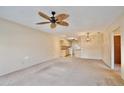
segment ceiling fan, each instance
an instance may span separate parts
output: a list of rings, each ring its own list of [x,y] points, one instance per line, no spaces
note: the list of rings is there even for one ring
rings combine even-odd
[[[48,24],[50,23],[50,27],[53,29],[58,25],[56,24],[63,26],[69,26],[69,24],[65,21],[64,20],[70,16],[68,14],[64,14],[63,12],[63,14],[59,14],[55,16],[56,12],[54,11],[51,12],[52,16],[50,17],[45,14],[41,12],[38,12],[39,16],[40,16],[48,20],[49,21],[36,23],[37,25]]]

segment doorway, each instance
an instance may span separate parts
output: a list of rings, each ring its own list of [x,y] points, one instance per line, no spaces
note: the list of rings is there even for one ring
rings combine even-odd
[[[114,35],[114,70],[120,73],[121,69],[121,36],[119,35]]]

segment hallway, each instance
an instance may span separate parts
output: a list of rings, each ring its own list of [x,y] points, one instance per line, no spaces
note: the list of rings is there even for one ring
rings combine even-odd
[[[90,85],[124,85],[124,81],[123,81],[118,73],[111,70],[105,65],[102,61],[98,60],[82,59],[78,58],[60,58],[58,59],[57,59],[45,62],[28,68],[15,72],[5,75],[0,77],[0,85],[25,85],[23,86],[27,85],[31,86],[36,85],[58,85],[62,86],[69,85]]]

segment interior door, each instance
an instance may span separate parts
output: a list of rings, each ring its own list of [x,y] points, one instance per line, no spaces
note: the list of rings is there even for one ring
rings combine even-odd
[[[121,37],[119,36],[114,36],[114,58],[115,64],[121,64]]]

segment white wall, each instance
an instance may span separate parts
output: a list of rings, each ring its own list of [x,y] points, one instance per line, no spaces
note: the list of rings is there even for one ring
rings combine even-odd
[[[60,43],[61,37],[54,36],[54,46],[56,46],[52,49],[54,49],[54,53],[55,57],[60,57],[61,55],[61,50]]]
[[[86,32],[84,35],[80,36],[80,41],[79,39],[78,45],[80,46],[81,50],[79,51],[78,49],[76,53],[81,53],[79,54],[74,54],[80,56],[81,58],[96,59],[102,59],[102,39],[103,41],[102,33],[95,32],[91,32],[90,35],[91,41],[87,42],[86,39]]]
[[[115,32],[115,31],[119,30],[121,27],[121,22],[123,18],[123,16],[120,16],[119,18],[114,21],[116,22],[114,22],[106,29],[105,30],[103,33],[103,53],[102,57],[104,62],[110,67],[113,69],[114,57],[113,58],[114,54],[114,38],[113,40]]]
[[[121,75],[124,80],[124,17],[121,23],[121,29],[120,27],[121,33]]]
[[[120,28],[119,27],[121,26],[117,25],[113,27],[106,30],[103,34],[103,52],[102,50],[103,55],[101,56],[103,56],[103,60],[107,65],[113,69],[114,69],[114,36],[117,35],[121,35],[119,34],[120,32]]]
[[[114,57],[113,56],[114,52],[113,51],[113,38],[112,40],[115,29],[117,29],[119,27],[121,34],[121,75],[124,80],[124,17],[123,16],[121,17],[107,29],[106,30],[104,33],[103,38],[104,36],[103,49],[103,60],[106,64],[112,68],[113,68]]]
[[[0,75],[7,74],[7,73],[15,71],[29,66],[43,62],[43,61],[52,59],[58,57],[57,51],[59,50],[58,46],[54,44],[58,43],[57,42],[57,38],[47,33],[46,33],[29,28],[12,22],[6,20],[0,19]]]
[[[103,32],[103,43],[102,54],[102,58],[105,63],[110,67],[111,67],[111,32],[107,30],[108,31]]]

